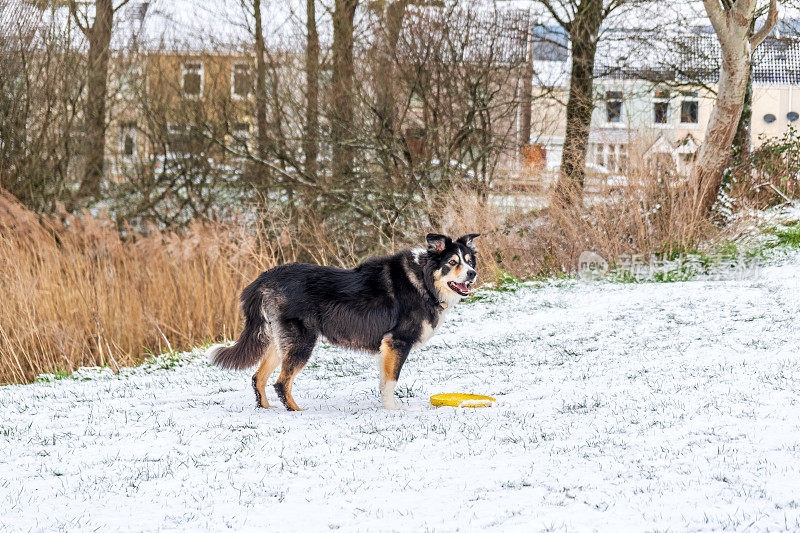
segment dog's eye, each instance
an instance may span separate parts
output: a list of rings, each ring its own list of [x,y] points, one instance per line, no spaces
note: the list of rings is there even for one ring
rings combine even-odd
[[[449,265],[454,266],[458,263],[457,262],[455,259],[451,259],[448,263]]]

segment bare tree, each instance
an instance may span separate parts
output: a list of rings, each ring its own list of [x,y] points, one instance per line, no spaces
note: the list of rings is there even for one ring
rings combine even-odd
[[[602,24],[609,16],[623,4],[625,0],[538,0],[557,23],[569,34],[571,46],[571,57],[572,61],[569,92],[566,110],[566,130],[560,172],[555,189],[554,200],[568,204],[581,197],[585,176],[586,155],[593,104],[593,85],[595,57]]]
[[[399,170],[400,161],[390,156],[396,152],[391,146],[397,139],[397,114],[394,83],[396,79],[395,67],[397,60],[397,46],[403,24],[404,14],[411,0],[396,0],[380,5],[379,19],[372,61],[376,69],[374,81],[375,85],[376,97],[374,112],[376,119],[376,144],[378,148],[378,158],[388,180],[397,179]]]
[[[131,116],[136,117],[136,134],[144,139],[141,149],[129,154],[118,154],[114,161],[115,178],[107,185],[107,203],[111,214],[121,221],[141,226],[148,222],[155,222],[164,227],[181,226],[199,218],[207,218],[224,213],[230,206],[252,198],[253,183],[240,178],[244,172],[262,165],[256,141],[251,159],[245,161],[234,152],[246,145],[249,135],[238,130],[253,115],[252,100],[231,98],[231,62],[226,54],[214,54],[210,48],[198,60],[196,48],[179,56],[175,50],[152,48],[137,56],[129,56],[130,68],[139,72],[129,90],[133,93],[124,95]],[[179,76],[181,63],[186,60],[203,62],[205,75],[201,94],[187,94]],[[255,188],[262,191],[258,182]]]
[[[335,0],[333,16],[333,36],[331,94],[331,107],[329,114],[333,155],[332,167],[335,180],[348,181],[352,176],[354,152],[352,136],[354,105],[353,85],[354,81],[354,19],[358,0]]]
[[[519,146],[518,150],[520,159],[524,157],[524,151],[530,142],[533,98],[533,62],[534,56],[533,37],[531,33],[526,40],[526,57],[524,67],[522,70],[522,77],[520,91],[520,119]]]
[[[319,149],[319,66],[320,46],[316,18],[316,0],[306,0],[306,45],[305,66],[306,88],[305,125],[303,136],[304,170],[310,180],[317,180],[317,161]]]
[[[74,46],[73,26],[59,24],[54,21],[47,22],[40,8],[20,3],[10,7],[12,16],[5,18],[9,25],[0,28],[0,186],[15,196],[28,207],[40,213],[55,210],[59,202],[66,203],[77,182],[74,167],[84,143],[79,126],[83,87],[86,71],[85,57]]]
[[[747,88],[753,51],[767,36],[776,24],[778,15],[776,0],[770,0],[768,15],[761,28],[751,35],[751,26],[756,13],[757,0],[704,0],[704,6],[721,47],[721,66],[716,101],[710,117],[703,144],[700,148],[694,169],[691,196],[692,213],[695,218],[709,216],[722,184],[723,173],[730,160],[730,149],[740,118]]]
[[[464,9],[458,6],[420,7],[403,0],[382,5],[378,25],[370,27],[369,11],[356,28],[356,0],[340,0],[338,17],[326,14],[336,26],[336,43],[322,44],[317,29],[319,4],[310,0],[303,20],[281,26],[287,35],[272,41],[265,0],[239,0],[243,11],[225,10],[221,16],[238,28],[231,43],[216,33],[153,37],[150,32],[132,40],[130,49],[117,48],[108,63],[106,176],[100,190],[111,215],[122,223],[182,226],[197,218],[223,216],[264,197],[264,189],[243,177],[254,171],[269,173],[269,201],[300,229],[324,222],[330,231],[356,228],[364,254],[377,244],[362,227],[392,239],[413,221],[426,217],[433,197],[453,186],[468,187],[488,196],[494,179],[517,152],[520,97],[530,16],[527,10]],[[21,72],[12,79],[0,75],[1,101],[15,116],[3,121],[0,148],[0,179],[23,198],[44,198],[47,186],[56,189],[38,209],[45,210],[77,189],[83,178],[68,180],[70,166],[82,161],[74,153],[86,144],[78,124],[82,118],[86,78],[87,50],[65,48],[63,52],[2,55],[4,73]],[[166,9],[152,12],[154,28],[170,29],[171,13]],[[67,17],[74,32],[76,15],[86,27],[84,10]],[[324,82],[329,68],[333,83]],[[37,160],[47,153],[46,166]],[[72,35],[63,42],[77,42]],[[27,106],[31,112],[16,113]]]
[[[86,130],[85,165],[84,174],[78,193],[78,198],[98,199],[100,195],[100,188],[104,173],[104,164],[107,120],[106,115],[106,102],[108,90],[108,72],[114,13],[130,0],[122,0],[115,8],[112,0],[94,0],[94,19],[90,25],[87,13],[80,13],[77,0],[68,0],[69,10],[75,22],[88,41],[89,48],[87,57],[86,96],[84,118]]]
[[[252,4],[254,20],[254,33],[256,65],[255,88],[255,113],[257,153],[259,158],[263,160],[267,158],[269,128],[267,116],[267,82],[266,49],[263,30],[261,0],[252,0]],[[269,170],[262,165],[258,167],[261,184],[265,190],[269,188]]]
[[[424,193],[461,183],[487,196],[499,164],[512,160],[517,148],[516,122],[520,89],[526,62],[525,45],[528,33],[529,18],[527,12],[452,8],[439,11],[411,10],[399,43],[393,84],[397,106],[398,124],[402,124],[405,131],[398,131],[394,144],[377,147],[395,150],[391,159],[406,162],[396,183],[401,198],[413,194],[415,189]]]

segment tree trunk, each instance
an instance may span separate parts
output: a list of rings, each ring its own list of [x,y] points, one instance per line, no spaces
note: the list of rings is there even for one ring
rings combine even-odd
[[[371,61],[374,71],[375,105],[375,141],[377,159],[384,172],[382,179],[389,191],[395,192],[398,187],[404,187],[408,185],[401,172],[402,161],[396,148],[403,140],[402,135],[398,135],[399,128],[394,84],[397,82],[395,65],[397,54],[397,46],[407,6],[410,0],[394,0],[385,4],[382,12],[380,30],[376,36]]]
[[[722,180],[724,170],[730,161],[732,143],[741,114],[747,83],[750,65],[749,47],[742,46],[736,47],[723,48],[722,65],[716,102],[711,114],[703,142],[699,150],[694,169],[694,188],[696,213],[702,216],[709,214],[717,196]]]
[[[533,69],[533,46],[532,37],[530,34],[527,40],[526,61],[522,71],[522,75],[520,95],[520,119],[519,142],[519,154],[520,162],[524,161],[525,151],[530,142],[531,132]]]
[[[109,52],[113,19],[113,7],[112,0],[95,0],[95,19],[91,27],[86,30],[85,34],[89,42],[87,69],[87,95],[85,109],[86,146],[84,175],[79,188],[78,202],[88,199],[99,200],[101,183],[104,175],[104,166],[106,123],[106,107]]]
[[[397,44],[402,26],[403,19],[409,0],[397,0],[388,4],[385,9],[382,31],[383,35],[378,47],[377,61],[378,65],[376,82],[377,92],[378,138],[390,142],[394,135],[396,124],[394,90],[394,63]]]
[[[733,155],[735,162],[742,163],[751,150],[751,134],[752,112],[752,63],[748,75],[748,76],[741,115],[736,130],[733,141]]]
[[[332,166],[334,180],[340,183],[348,180],[352,174],[354,153],[351,136],[353,117],[353,91],[354,69],[353,65],[354,29],[354,18],[358,0],[335,0],[333,18],[332,85],[330,118],[332,150]]]
[[[265,57],[266,53],[263,30],[261,4],[261,0],[253,0],[254,15],[255,51],[256,60],[255,99],[256,141],[256,150],[259,160],[264,161],[269,158],[268,141],[268,134],[269,126],[267,118],[267,69]],[[270,171],[265,165],[259,164],[259,185],[268,191],[271,181]]]
[[[748,75],[747,85],[745,93],[742,111],[733,140],[732,153],[735,164],[741,164],[749,153],[751,149],[751,133],[752,111],[752,81],[753,69],[751,63]],[[752,37],[755,30],[755,16],[750,24],[748,37]]]
[[[751,31],[756,5],[756,0],[737,0],[733,3],[720,5],[719,0],[706,0],[704,4],[720,44],[722,57],[716,101],[710,117],[703,143],[699,150],[692,175],[691,204],[691,221],[708,217],[718,196],[725,168],[730,163],[731,147],[741,116],[750,74],[752,50],[761,43],[777,22],[777,9],[776,0],[771,0],[769,14],[761,29],[751,37]]]
[[[319,141],[318,137],[319,123],[319,60],[320,48],[316,20],[315,0],[307,0],[307,18],[306,22],[307,34],[305,70],[306,70],[306,93],[305,130],[303,136],[304,170],[309,179],[316,181],[318,169],[318,163]]]
[[[554,199],[563,205],[580,204],[584,185],[586,157],[593,106],[593,87],[594,63],[599,33],[602,20],[603,0],[588,0],[582,3],[573,20],[568,24],[571,46],[571,56],[572,62],[569,92],[566,110],[566,130],[560,171],[555,189]]]

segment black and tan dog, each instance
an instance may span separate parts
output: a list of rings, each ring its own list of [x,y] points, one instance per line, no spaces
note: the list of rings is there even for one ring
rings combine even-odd
[[[427,248],[408,250],[386,257],[368,259],[354,269],[342,269],[305,264],[286,264],[264,272],[242,292],[241,299],[246,325],[236,343],[229,347],[217,346],[208,351],[213,363],[228,369],[245,369],[261,362],[252,380],[258,406],[269,407],[265,394],[266,380],[280,363],[281,371],[274,388],[288,410],[300,410],[291,395],[293,379],[307,362],[319,337],[323,337],[333,344],[379,354],[380,390],[383,404],[386,409],[400,409],[394,397],[394,390],[402,367],[411,349],[424,343],[432,336],[448,309],[468,293],[469,287],[476,279],[476,249],[473,241],[479,234],[465,235],[454,241],[444,235],[430,234],[426,236]]]

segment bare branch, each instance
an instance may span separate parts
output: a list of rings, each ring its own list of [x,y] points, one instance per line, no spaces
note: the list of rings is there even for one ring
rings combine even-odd
[[[703,4],[708,15],[711,23],[720,41],[727,38],[728,25],[725,11],[718,1],[720,0],[703,0]]]
[[[542,1],[541,3],[545,8],[562,28],[569,32],[569,21],[565,21],[559,14],[553,6],[550,1]]]
[[[82,22],[78,13],[76,1],[74,0],[69,0],[68,5],[69,11],[75,23],[84,35],[87,35],[89,30],[88,18],[84,16],[84,20]]]
[[[778,18],[777,0],[770,0],[769,11],[766,19],[760,29],[751,37],[750,41],[751,49],[755,49],[769,34],[775,26]]]
[[[124,6],[130,2],[130,0],[122,0],[113,10],[114,14],[115,13]]]

